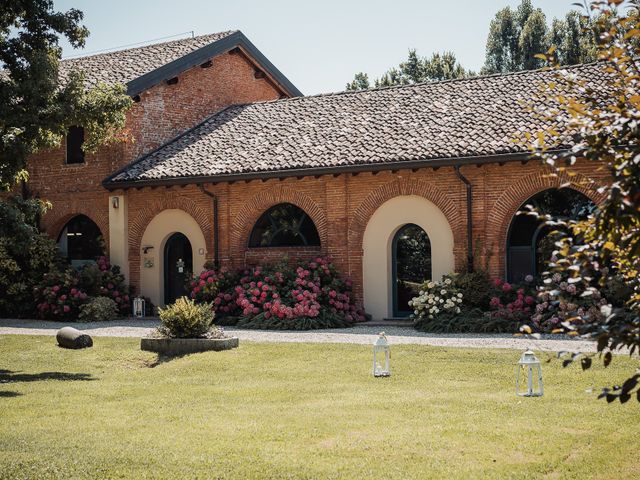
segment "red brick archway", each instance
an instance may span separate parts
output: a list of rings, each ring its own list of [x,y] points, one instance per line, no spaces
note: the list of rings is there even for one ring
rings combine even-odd
[[[504,191],[490,209],[487,218],[487,244],[491,250],[500,253],[492,258],[490,263],[492,272],[504,277],[506,270],[506,260],[505,255],[508,230],[512,220],[521,205],[534,195],[547,189],[565,187],[571,188],[583,194],[598,205],[604,201],[606,194],[598,193],[594,181],[582,174],[569,175],[565,173],[557,175],[548,166],[542,170],[523,177]]]
[[[181,210],[188,214],[196,221],[204,236],[206,245],[208,246],[212,245],[213,239],[212,229],[213,227],[213,213],[199,207],[189,198],[168,191],[167,194],[160,197],[156,197],[143,208],[136,210],[136,215],[132,220],[130,216],[128,242],[129,250],[128,254],[130,269],[130,282],[134,285],[139,285],[140,274],[141,243],[143,235],[153,218],[163,211],[171,209]],[[214,248],[208,249],[211,253]]]
[[[354,211],[349,223],[348,239],[350,252],[349,267],[349,274],[355,281],[355,289],[358,299],[362,300],[363,290],[362,282],[363,268],[363,239],[365,230],[369,221],[377,209],[388,200],[400,196],[416,195],[425,198],[437,206],[444,215],[450,225],[454,238],[454,255],[457,269],[461,268],[462,264],[458,265],[464,258],[463,251],[466,239],[465,225],[467,220],[460,214],[461,210],[452,196],[444,191],[429,183],[410,179],[397,179],[372,190]]]
[[[466,220],[460,216],[456,203],[448,194],[429,183],[410,179],[399,179],[381,186],[371,191],[355,210],[350,221],[349,232],[350,245],[361,250],[364,232],[371,217],[382,204],[391,199],[398,196],[415,195],[423,197],[436,205],[446,217],[457,241],[460,234],[464,232],[464,224]]]
[[[68,202],[56,202],[53,208],[43,216],[41,223],[44,230],[56,241],[60,233],[68,222],[76,216],[83,215],[89,218],[98,226],[103,238],[108,252],[109,232],[108,210],[106,209],[92,207],[86,202],[77,202],[72,201]]]
[[[236,216],[233,222],[230,233],[230,248],[234,258],[239,259],[247,248],[250,233],[257,220],[267,209],[280,203],[291,203],[304,210],[313,221],[319,234],[322,252],[326,251],[328,239],[328,223],[324,209],[309,196],[290,186],[278,186],[257,194],[250,199]]]

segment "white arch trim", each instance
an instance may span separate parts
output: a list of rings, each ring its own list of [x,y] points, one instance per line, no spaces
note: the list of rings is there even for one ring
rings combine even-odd
[[[420,196],[411,195],[394,197],[383,204],[374,212],[366,227],[363,238],[363,289],[365,310],[376,320],[393,317],[392,277],[392,242],[395,234],[403,226],[411,222],[419,226],[428,234],[431,244],[432,266],[432,279],[439,280],[442,276],[454,271],[454,239],[452,230],[444,214],[435,204]]]
[[[154,217],[148,225],[142,237],[141,247],[154,247],[145,254],[141,251],[140,278],[140,291],[143,296],[148,296],[154,305],[164,305],[164,248],[169,237],[175,233],[182,233],[189,239],[192,249],[194,273],[198,273],[204,268],[206,248],[205,238],[196,220],[184,211],[177,209],[169,209],[163,211]],[[153,266],[148,266],[150,262]]]

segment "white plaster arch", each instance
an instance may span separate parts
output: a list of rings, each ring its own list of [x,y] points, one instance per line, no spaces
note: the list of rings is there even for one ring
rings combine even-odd
[[[206,249],[205,238],[196,220],[183,210],[175,209],[167,209],[156,215],[148,225],[142,237],[141,246],[146,247],[153,246],[146,254],[142,253],[140,269],[140,291],[143,296],[148,296],[154,305],[164,306],[164,250],[166,242],[171,235],[178,232],[183,234],[189,239],[192,249],[194,273],[198,273],[204,268]],[[154,266],[145,266],[150,260]]]
[[[409,195],[395,197],[382,204],[374,213],[367,224],[363,238],[363,290],[365,310],[376,320],[392,317],[393,313],[392,286],[392,242],[395,234],[403,226],[410,223],[420,226],[428,235],[431,243],[432,265],[432,279],[437,280],[454,271],[454,239],[453,232],[444,214],[435,204],[421,196]]]

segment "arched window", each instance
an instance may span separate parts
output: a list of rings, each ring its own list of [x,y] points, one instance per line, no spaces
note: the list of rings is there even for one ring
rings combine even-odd
[[[507,240],[507,279],[512,282],[522,281],[527,275],[539,276],[544,270],[546,262],[550,259],[554,246],[548,235],[554,228],[545,225],[533,215],[519,214],[514,217],[509,228]],[[524,212],[528,211],[526,205],[532,205],[540,213],[549,215],[555,219],[583,219],[596,209],[596,205],[583,194],[570,188],[545,190],[533,196],[520,207],[519,211]]]
[[[58,237],[58,244],[62,254],[68,258],[73,266],[81,266],[95,260],[104,254],[104,249],[102,235],[100,229],[91,219],[84,215],[77,215],[70,220],[65,226]]]
[[[281,203],[270,208],[260,217],[254,226],[249,239],[249,247],[279,247],[302,246],[320,246],[320,240],[318,232],[314,223],[304,210],[290,203]]]

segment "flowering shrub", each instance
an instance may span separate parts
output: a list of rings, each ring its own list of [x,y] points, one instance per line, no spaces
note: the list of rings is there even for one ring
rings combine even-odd
[[[223,316],[237,316],[240,312],[240,308],[237,303],[237,293],[235,289],[239,282],[240,277],[239,273],[230,271],[224,267],[216,271],[214,268],[209,268],[204,271],[190,283],[191,292],[190,297],[198,303],[208,302],[212,302],[217,313],[218,317]]]
[[[87,265],[78,270],[70,267],[63,272],[56,271],[45,274],[41,282],[34,287],[34,291],[38,315],[42,318],[61,320],[74,320],[78,318],[81,305],[96,297],[106,297],[111,299],[116,303],[118,314],[127,315],[131,312],[131,304],[128,287],[125,282],[124,277],[117,266],[111,266],[106,257],[100,257],[95,264]]]
[[[59,320],[75,320],[78,316],[80,312],[80,307],[89,299],[88,295],[79,285],[77,271],[70,268],[63,273],[59,272],[48,273],[44,275],[41,285],[35,287],[37,303],[37,310],[40,317]]]
[[[487,316],[494,320],[498,320],[502,321],[506,324],[512,323],[516,330],[523,323],[528,321],[535,309],[536,303],[536,295],[533,276],[528,275],[523,283],[519,285],[513,285],[501,279],[497,278],[493,281],[494,292],[489,303],[490,310]]]
[[[451,277],[447,276],[440,282],[431,281],[424,283],[419,293],[419,296],[414,298],[409,302],[409,306],[413,308],[414,312],[413,317],[414,321],[418,322],[424,319],[435,319],[437,316],[445,314],[457,314],[461,313],[461,305],[463,301],[463,296],[454,285]]]
[[[97,292],[89,292],[95,296],[105,296],[114,300],[118,308],[118,312],[123,315],[127,315],[131,313],[130,288],[125,282],[125,278],[120,272],[120,267],[110,265],[108,258],[102,255],[97,261],[97,266],[100,272],[99,279],[99,288]],[[91,266],[86,266],[81,271],[88,268],[96,268]]]
[[[191,283],[191,297],[197,301],[213,301],[214,309],[218,312],[229,315],[238,315],[238,325],[253,328],[265,328],[298,329],[338,327],[364,320],[364,314],[353,302],[350,281],[341,279],[337,271],[329,259],[319,257],[310,262],[292,267],[284,263],[276,266],[257,267],[252,270],[246,270],[237,276],[228,272],[209,270],[204,272]],[[233,286],[233,278],[239,278]]]
[[[539,302],[535,308],[535,312],[531,318],[531,327],[537,331],[557,333],[564,331],[564,327],[570,329],[587,321],[592,322],[604,321],[606,317],[605,313],[610,310],[608,302],[597,288],[593,287],[584,279],[580,277],[570,277],[568,273],[562,274],[557,272],[547,276],[544,281],[544,288],[538,296]]]

